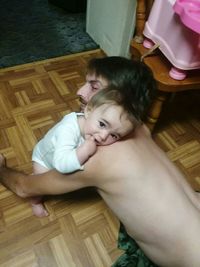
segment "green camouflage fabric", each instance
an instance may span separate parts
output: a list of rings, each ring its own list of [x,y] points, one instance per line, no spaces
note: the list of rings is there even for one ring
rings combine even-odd
[[[135,240],[130,237],[127,233],[123,225],[121,223],[120,227],[118,241],[118,248],[123,250],[126,252],[121,256],[117,259],[117,261],[111,266],[114,267],[159,267],[149,260],[142,251],[136,243]]]

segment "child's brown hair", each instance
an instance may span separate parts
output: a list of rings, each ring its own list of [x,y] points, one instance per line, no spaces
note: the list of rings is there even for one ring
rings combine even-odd
[[[110,85],[105,88],[101,90],[92,97],[88,103],[86,108],[87,110],[91,110],[100,106],[104,104],[108,104],[121,106],[128,115],[129,119],[133,122],[135,122],[137,118],[139,121],[139,119],[134,108],[131,104],[131,101],[127,101],[127,100],[120,91],[120,90],[115,87]]]

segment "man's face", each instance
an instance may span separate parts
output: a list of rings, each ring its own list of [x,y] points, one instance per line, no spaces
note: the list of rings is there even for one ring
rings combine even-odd
[[[86,77],[86,82],[77,92],[77,96],[78,94],[81,105],[81,110],[83,111],[86,105],[93,95],[94,95],[100,90],[104,88],[108,85],[108,81],[102,77],[101,76],[97,77],[96,76],[95,74],[87,74]]]

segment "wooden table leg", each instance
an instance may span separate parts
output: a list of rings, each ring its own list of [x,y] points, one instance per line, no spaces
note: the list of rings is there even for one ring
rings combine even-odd
[[[145,124],[148,126],[151,131],[152,132],[159,118],[162,108],[164,101],[165,101],[168,94],[169,93],[165,92],[158,91],[156,98],[154,99],[152,104],[148,113],[147,119]]]

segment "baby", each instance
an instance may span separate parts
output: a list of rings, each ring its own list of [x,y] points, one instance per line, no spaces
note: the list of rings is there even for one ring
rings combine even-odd
[[[84,169],[84,164],[96,151],[98,146],[103,146],[112,144],[130,133],[138,123],[134,115],[134,110],[129,101],[122,97],[121,93],[113,87],[114,88],[106,88],[100,91],[91,98],[84,111],[84,113],[77,113],[73,112],[67,115],[57,124],[51,129],[47,133],[37,144],[34,149],[32,157],[34,174],[46,172],[51,169],[55,169],[62,173],[70,173],[75,171]],[[39,217],[47,216],[48,213],[41,201],[41,197],[35,197],[30,200],[34,214]]]

